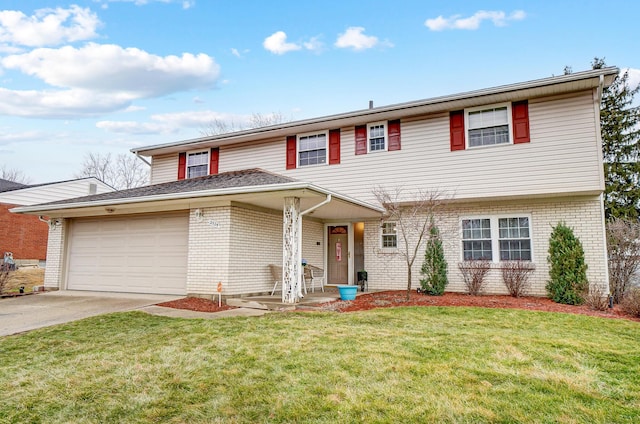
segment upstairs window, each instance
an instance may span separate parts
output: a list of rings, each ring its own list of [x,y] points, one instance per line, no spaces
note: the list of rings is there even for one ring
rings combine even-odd
[[[450,145],[451,151],[455,151],[478,147],[496,145],[530,143],[529,111],[528,100],[505,104],[492,105],[463,110],[451,111],[449,116],[450,122]]]
[[[298,165],[301,167],[311,165],[326,164],[327,160],[327,133],[323,132],[324,133],[308,134],[298,135]]]
[[[474,147],[510,143],[509,130],[509,112],[507,106],[498,107],[468,112],[468,139],[469,147]]]
[[[368,145],[368,151],[371,152],[379,151],[383,151],[387,150],[387,141],[386,143],[387,135],[386,122],[379,122],[377,123],[372,123],[367,125]]]
[[[208,175],[209,157],[209,151],[202,151],[200,152],[188,153],[186,166],[187,170],[187,178],[192,178],[197,177],[204,176]]]
[[[381,242],[382,248],[397,248],[397,226],[395,222],[386,222],[382,224],[382,237]]]

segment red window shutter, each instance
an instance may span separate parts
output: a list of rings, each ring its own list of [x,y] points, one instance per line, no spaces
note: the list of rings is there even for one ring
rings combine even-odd
[[[179,153],[178,168],[178,180],[182,180],[185,179],[186,173],[186,153]]]
[[[401,148],[400,120],[393,120],[388,122],[388,136],[389,140],[388,145],[388,151],[400,150]]]
[[[219,171],[219,148],[211,148],[210,153],[210,159],[209,174],[212,175],[217,175]]]
[[[461,150],[465,150],[465,138],[464,115],[464,110],[450,112],[450,137],[451,151]]]
[[[286,143],[286,169],[295,169],[297,165],[297,140],[296,136],[287,136]]]
[[[530,143],[530,137],[529,118],[528,109],[528,101],[513,102],[512,106],[513,136],[514,144],[523,143]]]
[[[329,130],[329,164],[331,165],[336,164],[340,164],[340,129]]]
[[[361,126],[355,126],[355,154],[358,155],[367,154],[367,128],[366,124]]]

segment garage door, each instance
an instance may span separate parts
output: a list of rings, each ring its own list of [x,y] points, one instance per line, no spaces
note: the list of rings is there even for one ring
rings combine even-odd
[[[69,236],[68,252],[67,289],[164,294],[186,294],[188,228],[188,214],[138,217],[109,218],[97,219],[78,219],[73,221]]]

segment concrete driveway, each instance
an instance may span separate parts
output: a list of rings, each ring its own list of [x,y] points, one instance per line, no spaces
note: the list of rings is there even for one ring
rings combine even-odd
[[[147,306],[180,298],[184,296],[114,293],[65,290],[5,299],[0,299],[0,336],[4,336],[81,319],[102,314],[140,309]]]

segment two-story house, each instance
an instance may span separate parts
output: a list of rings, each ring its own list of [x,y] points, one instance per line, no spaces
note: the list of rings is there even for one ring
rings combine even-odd
[[[52,216],[45,284],[47,288],[211,295],[222,282],[224,296],[269,292],[273,286],[268,264],[283,264],[285,287],[299,287],[300,258],[327,270],[327,285],[354,283],[357,270],[367,269],[370,289],[401,289],[406,287],[406,265],[397,252],[398,232],[394,222],[388,222],[372,191],[376,186],[392,190],[401,187],[407,203],[418,190],[437,191],[446,199],[446,211],[437,218],[444,237],[445,256],[449,264],[449,291],[465,290],[457,264],[470,259],[490,259],[493,268],[488,276],[488,292],[506,293],[499,271],[502,260],[527,260],[535,263],[531,293],[544,296],[548,277],[547,250],[552,227],[562,220],[572,227],[584,246],[590,282],[608,289],[603,203],[604,180],[599,121],[600,94],[618,74],[616,68],[606,68],[399,104],[286,123],[261,128],[133,149],[134,154],[151,159],[151,184],[145,187],[16,209],[23,213]],[[418,286],[420,257],[412,273]]]

